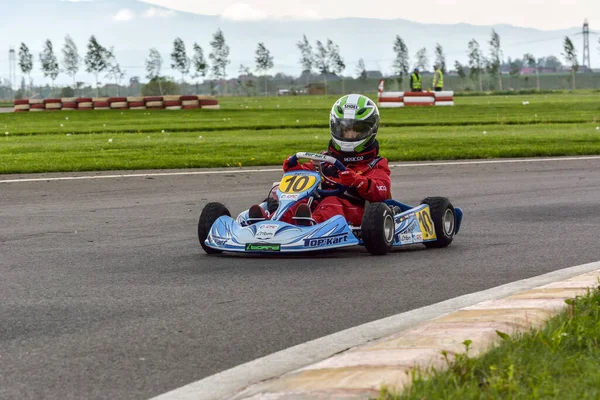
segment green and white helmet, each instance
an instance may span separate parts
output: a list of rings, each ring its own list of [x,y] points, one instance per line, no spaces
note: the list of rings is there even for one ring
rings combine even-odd
[[[339,151],[343,153],[360,153],[367,149],[375,140],[376,135],[378,131],[380,117],[378,109],[375,103],[367,97],[359,94],[351,94],[342,97],[336,101],[331,110],[330,117],[330,127],[332,139],[332,145]]]

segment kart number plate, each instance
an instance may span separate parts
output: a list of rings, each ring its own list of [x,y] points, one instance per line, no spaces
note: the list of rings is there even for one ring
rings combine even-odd
[[[311,175],[292,175],[284,177],[280,184],[279,189],[282,193],[291,194],[295,194],[304,192],[312,188],[316,184],[317,180],[315,176]]]
[[[422,210],[417,212],[416,215],[422,234],[422,240],[425,241],[437,239],[435,229],[430,213],[429,207],[426,207]]]

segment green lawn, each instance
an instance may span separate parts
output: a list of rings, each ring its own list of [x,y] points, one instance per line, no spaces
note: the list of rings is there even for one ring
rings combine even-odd
[[[289,154],[299,151],[316,151],[325,150],[328,139],[328,131],[307,129],[294,130],[263,130],[191,132],[118,134],[112,133],[83,134],[79,135],[62,134],[6,136],[0,138],[0,173],[129,169],[184,168],[271,165],[279,165]],[[382,154],[393,161],[545,156],[600,154],[600,131],[596,130],[596,124],[580,124],[528,125],[481,125],[437,128],[425,127],[391,128],[384,130],[378,135]]]
[[[209,167],[280,164],[287,154],[303,150],[311,151],[325,149],[328,139],[328,113],[335,96],[300,96],[292,97],[222,98],[222,110],[163,111],[104,111],[0,114],[0,173],[22,173],[27,172]],[[392,161],[419,160],[600,154],[600,93],[585,93],[512,96],[477,96],[456,98],[456,107],[382,109],[382,126],[378,137],[381,143],[382,153]]]
[[[549,321],[542,330],[528,332],[511,338],[502,333],[498,334],[504,338],[502,344],[479,358],[470,358],[467,353],[458,356],[456,360],[448,363],[448,369],[440,372],[428,371],[424,374],[417,371],[412,385],[402,393],[395,393],[384,388],[379,400],[409,400],[526,399],[554,399],[567,400],[596,399],[600,398],[600,347],[598,342],[600,335],[600,292],[595,290],[586,295],[575,299],[566,311]]]
[[[12,134],[85,133],[102,133],[109,132],[126,133],[175,131],[198,132],[216,130],[328,128],[328,112],[336,97],[307,97],[221,98],[222,110],[160,111],[108,111],[29,113],[13,113],[0,115],[0,130],[8,131]],[[600,121],[600,94],[561,95],[468,97],[457,98],[455,107],[439,107],[392,109],[382,109],[382,127],[501,124],[525,124],[595,122]],[[522,101],[530,101],[529,105],[523,105]]]

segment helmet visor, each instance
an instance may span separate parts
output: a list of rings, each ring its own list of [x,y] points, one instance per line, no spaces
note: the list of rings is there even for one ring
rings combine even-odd
[[[372,123],[365,121],[359,121],[349,118],[347,119],[339,119],[332,123],[332,134],[337,140],[348,142],[357,142],[366,139],[371,133],[373,127]]]

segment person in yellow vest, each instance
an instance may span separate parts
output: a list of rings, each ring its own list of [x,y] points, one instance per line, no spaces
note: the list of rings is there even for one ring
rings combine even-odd
[[[442,91],[443,89],[443,73],[439,65],[435,64],[437,65],[434,65],[435,70],[433,82],[434,90],[437,91]]]
[[[411,92],[422,92],[422,88],[421,77],[419,73],[419,69],[415,68],[413,73],[411,75],[410,80],[410,84]]]

